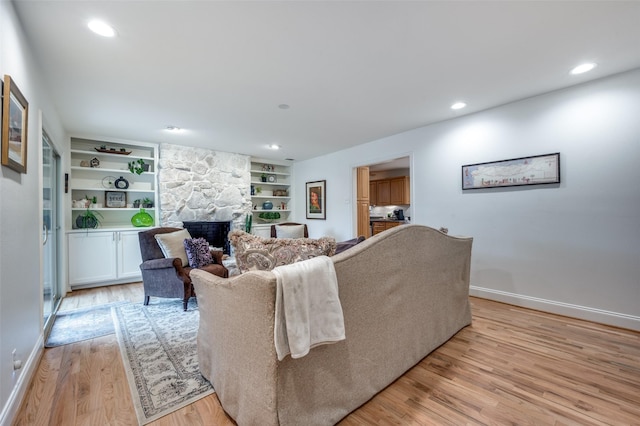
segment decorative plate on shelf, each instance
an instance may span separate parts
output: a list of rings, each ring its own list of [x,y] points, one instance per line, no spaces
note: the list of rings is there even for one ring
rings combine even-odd
[[[114,184],[117,178],[113,176],[105,176],[102,180],[102,186],[106,189],[111,189],[115,187]]]
[[[97,151],[102,153],[117,154],[123,155],[127,155],[131,154],[132,151],[124,151],[113,149],[93,148]]]

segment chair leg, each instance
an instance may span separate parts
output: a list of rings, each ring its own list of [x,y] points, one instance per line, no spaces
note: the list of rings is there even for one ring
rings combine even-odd
[[[144,306],[149,305],[150,300],[150,296],[145,296],[144,301],[144,303],[142,304],[146,305]]]
[[[188,298],[187,298],[183,300],[183,303],[184,311],[187,311],[188,302]]]

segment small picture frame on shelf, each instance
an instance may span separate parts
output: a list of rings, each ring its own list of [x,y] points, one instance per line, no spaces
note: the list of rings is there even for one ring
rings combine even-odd
[[[126,192],[116,191],[105,191],[105,206],[108,208],[125,208],[127,204],[126,203]]]

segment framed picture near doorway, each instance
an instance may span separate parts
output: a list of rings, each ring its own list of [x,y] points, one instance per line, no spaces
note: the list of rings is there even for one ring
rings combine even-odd
[[[326,220],[326,180],[320,180],[322,181],[306,182],[306,219],[319,219]]]
[[[21,173],[27,173],[27,140],[28,118],[28,103],[12,79],[9,75],[5,75],[2,91],[3,95],[2,106],[1,159],[1,164]]]

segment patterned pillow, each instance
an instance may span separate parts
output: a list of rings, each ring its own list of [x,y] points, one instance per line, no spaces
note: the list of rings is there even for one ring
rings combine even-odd
[[[211,254],[208,241],[203,238],[184,239],[184,246],[188,259],[189,265],[193,268],[199,268],[213,263],[213,258]]]
[[[328,237],[323,237],[319,239],[299,238],[292,239],[286,238],[262,238],[237,229],[229,233],[228,238],[234,249],[237,266],[242,273],[252,270],[271,270],[277,266],[285,265],[323,255],[332,256],[336,249],[336,242],[334,238]]]

